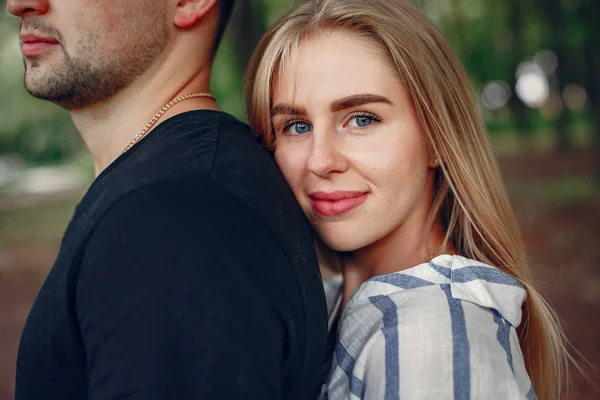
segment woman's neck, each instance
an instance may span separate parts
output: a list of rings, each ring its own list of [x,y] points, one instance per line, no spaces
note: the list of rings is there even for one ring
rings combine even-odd
[[[344,280],[342,308],[351,296],[362,283],[373,277],[404,270],[429,261],[435,256],[444,253],[454,254],[456,252],[449,245],[444,247],[445,232],[442,222],[438,220],[433,225],[429,233],[425,232],[425,227],[419,229],[399,227],[396,231],[374,243],[368,246],[355,251],[341,254],[340,259]]]

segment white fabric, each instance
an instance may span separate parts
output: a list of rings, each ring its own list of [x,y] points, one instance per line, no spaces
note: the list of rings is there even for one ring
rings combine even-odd
[[[362,284],[350,299],[340,316],[337,341],[330,374],[319,398],[324,400],[353,399],[411,400],[416,399],[453,399],[458,400],[481,399],[488,400],[537,399],[527,375],[515,328],[521,323],[521,308],[526,296],[526,290],[513,278],[494,267],[459,256],[442,255],[427,263],[396,273],[375,277]],[[338,277],[325,284],[330,313],[335,313],[341,294],[342,280]]]

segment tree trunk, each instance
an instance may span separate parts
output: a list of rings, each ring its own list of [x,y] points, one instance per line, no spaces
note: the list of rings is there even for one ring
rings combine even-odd
[[[464,25],[461,13],[461,0],[452,0],[453,14],[453,23],[454,29],[456,33],[455,46],[455,50],[459,58],[463,59],[466,55],[466,37],[465,32]]]
[[[561,95],[569,81],[569,50],[565,42],[565,12],[562,8],[560,2],[556,0],[538,0],[539,8],[544,14],[547,22],[553,33],[552,47],[558,59],[558,64],[556,72],[557,84],[557,89]],[[572,142],[570,132],[567,125],[568,113],[567,109],[563,108],[560,112],[555,122],[557,151],[562,153],[566,152],[572,148]]]
[[[589,43],[586,47],[586,64],[587,68],[586,81],[586,86],[588,91],[589,99],[593,122],[592,126],[593,132],[593,152],[596,156],[596,169],[595,173],[597,182],[600,182],[600,53],[600,46],[595,43]]]
[[[521,0],[509,0],[509,16],[511,23],[511,30],[512,36],[510,42],[510,52],[509,54],[510,64],[515,70],[522,58],[524,53],[522,44],[523,20],[523,11],[520,6]],[[515,93],[510,98],[508,105],[513,115],[514,121],[520,135],[524,136],[531,133],[531,127],[529,119],[527,106],[521,101]],[[509,83],[513,90],[516,86],[516,78],[514,72]]]
[[[597,25],[600,14],[600,2],[597,0],[583,0],[579,10],[579,15],[580,19],[587,27],[584,49],[586,69],[585,83],[588,93],[590,106],[592,115],[593,143],[593,152],[596,156],[596,165],[595,172],[596,180],[600,185],[600,32]]]
[[[244,71],[258,42],[264,33],[266,28],[265,11],[265,5],[263,0],[238,0],[232,16],[232,20],[230,26],[240,68]]]

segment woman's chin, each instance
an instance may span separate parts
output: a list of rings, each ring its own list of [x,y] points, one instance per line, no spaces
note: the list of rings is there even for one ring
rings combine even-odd
[[[351,252],[359,249],[366,246],[369,243],[362,243],[366,240],[360,240],[364,238],[350,237],[344,237],[344,235],[339,235],[331,234],[325,235],[319,234],[320,238],[327,247],[335,251],[340,252]]]

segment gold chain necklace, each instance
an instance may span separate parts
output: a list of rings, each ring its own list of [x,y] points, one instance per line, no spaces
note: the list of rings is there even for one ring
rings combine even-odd
[[[180,102],[188,99],[195,98],[203,97],[210,98],[214,100],[216,99],[212,94],[208,93],[190,93],[173,99],[163,106],[156,114],[146,125],[131,141],[122,152],[121,154],[125,153],[141,140],[150,130],[157,122],[171,107]]]

